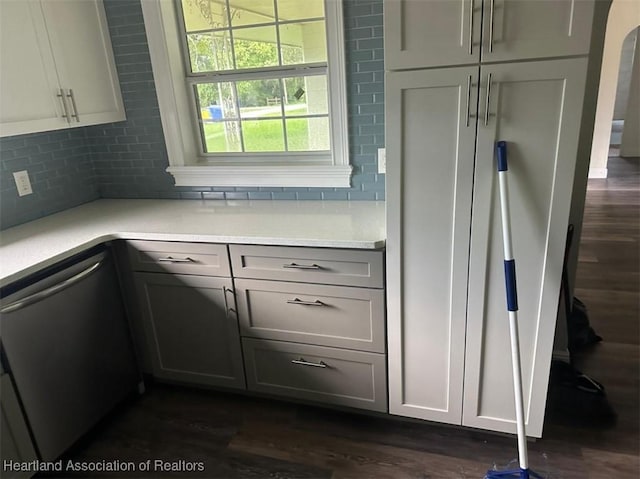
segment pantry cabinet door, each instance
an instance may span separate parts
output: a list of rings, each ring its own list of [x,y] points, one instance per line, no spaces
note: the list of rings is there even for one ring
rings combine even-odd
[[[387,317],[390,413],[455,424],[461,423],[462,386],[464,365],[466,293],[472,182],[476,123],[475,118],[477,67],[386,73],[387,221]]]
[[[70,126],[83,126],[125,120],[124,111],[103,4],[100,0],[58,0],[41,2],[60,80],[71,114],[77,114],[77,117],[72,117]]]
[[[506,305],[499,195],[494,151],[496,140],[507,141],[509,196],[511,215],[513,252],[516,261],[520,342],[527,435],[541,437],[558,304],[564,250],[585,87],[586,58],[488,66],[481,69],[480,105],[471,235],[463,417],[463,425],[498,431],[515,432],[515,421],[508,318]],[[491,78],[490,97],[486,100],[489,74]],[[485,116],[488,103],[489,115]]]
[[[67,126],[61,101],[57,96],[59,89],[52,52],[49,44],[41,8],[37,1],[3,0],[0,4],[0,136],[5,137],[35,131],[63,128]]]
[[[594,0],[483,0],[483,19],[482,62],[489,62],[556,57],[575,55],[585,55],[589,54],[594,5]]]
[[[481,10],[481,0],[384,0],[384,11],[385,69],[390,70],[398,70],[412,68],[458,65],[477,63],[479,59],[479,49]]]

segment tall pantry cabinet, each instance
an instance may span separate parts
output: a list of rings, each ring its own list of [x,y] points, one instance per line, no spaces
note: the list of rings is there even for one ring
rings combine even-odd
[[[594,2],[562,0],[547,3],[536,0],[435,1],[385,0],[385,22],[387,190],[387,253],[389,404],[393,414],[506,432],[515,432],[509,337],[502,265],[502,246],[494,148],[497,139],[508,142],[512,231],[518,278],[520,339],[528,436],[541,437],[558,301],[563,256],[581,116]]]

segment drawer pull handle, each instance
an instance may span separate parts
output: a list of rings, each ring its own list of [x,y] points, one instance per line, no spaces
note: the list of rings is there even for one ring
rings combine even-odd
[[[300,298],[296,298],[292,300],[286,300],[287,304],[293,304],[307,306],[325,306],[327,305],[319,300],[313,301],[305,301],[298,299]]]
[[[288,263],[290,264],[285,264],[281,267],[288,269],[312,270],[317,270],[322,269],[322,267],[316,264],[307,265],[303,265],[294,263]]]
[[[327,368],[328,366],[325,362],[321,361],[319,363],[309,362],[304,359],[304,358],[300,357],[299,359],[295,359],[290,362],[293,364],[315,367],[323,368]]]
[[[174,258],[170,256],[166,256],[168,257],[163,257],[157,258],[157,261],[161,262],[180,263],[190,263],[197,262],[191,258],[188,257],[184,258]]]

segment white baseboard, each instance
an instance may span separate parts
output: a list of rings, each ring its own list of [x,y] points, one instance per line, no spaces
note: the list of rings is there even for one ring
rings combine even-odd
[[[593,178],[607,178],[608,170],[607,168],[589,168],[588,178],[592,179]]]

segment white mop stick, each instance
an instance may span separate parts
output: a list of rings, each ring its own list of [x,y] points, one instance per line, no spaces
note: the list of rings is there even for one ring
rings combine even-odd
[[[502,141],[497,143],[498,171],[503,239],[505,278],[509,321],[512,358],[513,380],[518,444],[519,464],[522,470],[528,470],[528,459],[525,426],[523,393],[522,386],[519,338],[517,316],[518,307],[515,268],[511,242],[511,234],[510,215],[508,197],[507,166],[507,159],[506,142]]]

